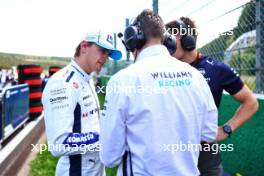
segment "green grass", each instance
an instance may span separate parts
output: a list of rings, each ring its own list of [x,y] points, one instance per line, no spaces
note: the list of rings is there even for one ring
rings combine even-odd
[[[36,159],[31,162],[31,165],[30,176],[54,176],[55,174],[56,165],[58,160],[58,158],[52,156],[48,150],[45,150],[44,152],[40,154],[40,153],[38,154]]]
[[[264,118],[263,114],[264,110],[264,100],[259,100],[259,108],[256,114],[247,122],[240,128],[233,133],[231,137],[221,142],[221,143],[226,144],[233,144],[234,148],[234,151],[228,151],[230,152],[225,151],[221,152],[223,163],[224,170],[229,173],[233,175],[239,173],[244,176],[264,176],[264,169],[263,165],[264,161],[264,139],[263,135],[264,131]],[[228,95],[224,95],[220,106],[219,113],[219,124],[223,124],[229,120],[232,117],[239,105],[239,103],[235,101],[232,97]]]
[[[38,154],[36,159],[31,162],[31,165],[30,176],[54,176],[55,174],[56,166],[58,159],[58,158],[52,156],[50,152],[47,150],[40,154],[40,153]],[[116,176],[116,172],[117,172],[116,168],[106,168],[106,176]]]
[[[30,171],[29,176],[54,176],[55,174],[56,167],[58,160],[58,158],[52,156],[50,152],[47,150],[42,153],[40,155],[40,153],[38,154],[36,159],[32,161],[30,165],[31,167]],[[106,176],[115,176],[117,171],[117,169],[115,168],[106,168]]]
[[[105,96],[104,94],[98,94],[98,98],[100,103],[100,108],[103,109],[103,107]]]

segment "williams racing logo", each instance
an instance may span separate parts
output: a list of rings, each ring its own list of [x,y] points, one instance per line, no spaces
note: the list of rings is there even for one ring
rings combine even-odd
[[[158,83],[160,87],[176,87],[189,86],[191,84],[192,74],[189,72],[183,71],[179,71],[181,72],[159,72],[151,73],[152,78],[155,79]]]

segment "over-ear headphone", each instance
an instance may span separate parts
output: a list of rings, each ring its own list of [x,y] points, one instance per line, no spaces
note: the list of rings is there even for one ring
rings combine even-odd
[[[164,43],[163,43],[167,48],[170,54],[171,54],[172,56],[173,52],[174,54],[177,48],[176,42],[176,38],[174,36],[167,32],[165,32],[164,37]]]
[[[184,34],[180,34],[181,38],[181,40],[180,38],[182,48],[187,51],[191,51],[195,49],[196,47],[196,41],[194,37],[195,36],[189,35],[189,33],[188,28],[187,28],[185,23],[180,19],[177,19],[176,21],[176,25],[179,30],[177,31],[180,32],[182,31],[179,29],[185,29],[186,33]]]
[[[128,50],[133,51],[135,49],[141,49],[145,43],[146,41],[144,33],[142,29],[141,22],[138,20],[131,25],[126,28],[124,32],[124,41],[125,45]]]
[[[146,42],[146,38],[143,31],[142,24],[139,19],[131,25],[126,28],[124,32],[124,43],[127,49],[131,51],[133,51],[136,49],[141,49],[144,45]],[[176,51],[176,40],[174,36],[166,32],[164,35],[164,43],[163,43],[167,48],[171,55],[172,54]]]

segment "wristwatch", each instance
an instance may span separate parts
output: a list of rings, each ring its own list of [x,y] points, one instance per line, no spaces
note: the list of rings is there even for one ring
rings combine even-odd
[[[223,126],[223,131],[228,134],[229,137],[232,133],[232,129],[230,125],[226,124]]]

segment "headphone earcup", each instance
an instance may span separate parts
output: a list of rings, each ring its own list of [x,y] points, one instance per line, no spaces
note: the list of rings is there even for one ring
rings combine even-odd
[[[130,50],[134,50],[136,48],[137,44],[137,34],[138,32],[136,27],[134,26],[129,26],[125,29],[124,34],[124,40],[126,47]]]
[[[196,42],[194,37],[190,35],[185,35],[187,36],[182,36],[181,41],[182,48],[187,51],[191,51],[195,49],[196,47]]]
[[[145,37],[143,32],[139,29],[138,28],[137,26],[136,26],[133,25],[129,26],[125,29],[124,34],[124,41],[127,48],[128,49],[132,51],[135,49],[141,49],[145,43]]]
[[[172,56],[173,52],[174,54],[177,48],[176,42],[176,38],[174,36],[167,33],[166,33],[164,37],[164,43],[163,43],[167,48],[170,54],[171,54]]]

